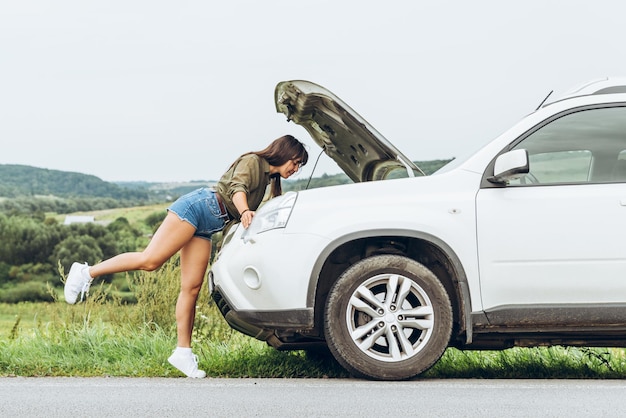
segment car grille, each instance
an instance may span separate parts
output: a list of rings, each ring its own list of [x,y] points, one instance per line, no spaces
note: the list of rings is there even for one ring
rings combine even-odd
[[[214,291],[211,295],[212,298],[216,304],[217,307],[221,313],[224,317],[231,311],[231,308],[227,302],[225,298],[224,299],[219,291]]]

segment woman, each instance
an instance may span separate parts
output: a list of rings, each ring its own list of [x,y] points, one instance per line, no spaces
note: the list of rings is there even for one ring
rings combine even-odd
[[[220,179],[215,190],[202,188],[181,197],[168,208],[168,213],[146,248],[141,252],[130,252],[121,254],[92,266],[85,264],[73,263],[67,277],[65,285],[65,299],[68,304],[76,303],[79,293],[82,301],[94,278],[104,275],[135,270],[154,271],[180,250],[181,288],[176,307],[177,347],[167,361],[190,378],[203,378],[207,374],[198,368],[197,358],[191,350],[191,338],[195,315],[195,307],[211,255],[211,234],[222,230],[227,222],[240,222],[244,228],[248,228],[265,194],[267,185],[271,183],[271,197],[282,194],[280,177],[287,179],[308,162],[308,154],[303,144],[291,135],[286,135],[275,140],[264,150],[245,154],[239,157]]]

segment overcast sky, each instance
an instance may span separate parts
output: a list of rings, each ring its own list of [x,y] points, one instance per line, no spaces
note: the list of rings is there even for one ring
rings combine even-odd
[[[557,96],[584,82],[607,76],[626,76],[623,29],[626,4],[622,0],[570,1],[530,0],[513,1],[321,0],[313,1],[279,0],[183,0],[171,1],[149,0],[9,0],[0,2],[0,164],[17,164],[96,175],[106,181],[163,181],[216,180],[242,152],[262,149],[274,138],[290,132],[308,145],[312,161],[298,176],[309,176],[319,149],[303,129],[276,113],[273,101],[274,86],[280,81],[300,78],[320,84],[339,96],[412,160],[444,159],[462,155],[484,144],[536,108],[551,89]],[[340,172],[335,166],[324,162],[314,175]]]

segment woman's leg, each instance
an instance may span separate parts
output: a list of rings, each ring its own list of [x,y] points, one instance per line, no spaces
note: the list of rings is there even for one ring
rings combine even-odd
[[[178,347],[190,347],[198,295],[203,283],[211,253],[211,241],[198,237],[194,237],[181,248],[181,288],[176,307],[176,317],[178,337]]]
[[[94,278],[103,275],[135,270],[153,271],[162,265],[191,240],[196,229],[189,223],[180,219],[175,213],[168,212],[166,217],[155,233],[148,245],[142,252],[131,252],[120,254],[102,262],[90,267],[89,272],[90,276]]]

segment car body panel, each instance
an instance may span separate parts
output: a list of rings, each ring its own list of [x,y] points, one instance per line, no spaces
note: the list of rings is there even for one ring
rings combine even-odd
[[[623,224],[626,213],[626,206],[620,203],[621,197],[626,195],[626,184],[603,184],[599,185],[572,185],[525,188],[482,189],[477,198],[481,284],[484,307],[488,309],[499,305],[532,304],[613,303],[617,302],[626,303],[626,250],[622,245],[609,244],[619,242],[621,233],[617,226]]]
[[[398,179],[381,182],[359,183],[308,190],[299,193],[297,206],[303,210],[294,211],[286,228],[272,230],[258,235],[258,240],[254,244],[246,243],[241,239],[241,230],[236,233],[219,256],[229,258],[228,270],[220,270],[215,284],[219,286],[238,285],[228,293],[240,293],[234,300],[238,309],[276,310],[311,307],[311,295],[307,306],[306,292],[310,282],[316,283],[315,258],[310,254],[319,254],[322,259],[338,245],[361,236],[420,233],[446,243],[461,261],[467,274],[475,278],[471,281],[476,287],[471,294],[479,295],[476,250],[474,200],[480,177],[471,173],[460,171],[454,174],[457,178],[453,180],[447,175],[428,178]],[[245,269],[255,268],[264,277],[273,277],[276,282],[272,288],[247,289],[243,281]],[[280,273],[286,269],[284,264],[271,266],[264,262],[278,247],[283,248],[282,253],[289,264],[299,268],[286,268],[291,271],[288,276]],[[443,189],[440,185],[454,183],[455,189]],[[480,298],[476,298],[471,305],[480,308],[481,304]],[[394,200],[393,211],[389,207],[389,200]],[[214,268],[222,269],[222,263],[215,263]],[[254,303],[249,302],[248,296],[254,299]]]
[[[305,247],[315,251],[321,251],[329,243],[329,239],[314,233],[289,233],[282,229],[275,229],[259,235],[255,242],[245,242],[241,238],[242,229],[240,226],[234,233],[231,243],[223,249],[220,257],[238,261],[231,263],[215,263],[212,269],[216,279],[214,283],[228,294],[234,309],[241,310],[278,311],[305,308],[310,275],[315,259],[311,258],[309,253],[301,251]],[[288,262],[268,265],[262,262],[272,255],[277,245],[282,246],[286,243],[290,243],[280,253]],[[245,279],[249,277],[258,276],[258,282],[251,283]]]
[[[279,83],[275,90],[276,109],[287,116],[288,120],[293,121],[306,129],[314,140],[338,165],[355,183],[383,179],[401,172],[410,177],[424,174],[413,162],[388,141],[365,120],[339,98],[321,86],[304,80],[292,80]]]

